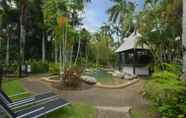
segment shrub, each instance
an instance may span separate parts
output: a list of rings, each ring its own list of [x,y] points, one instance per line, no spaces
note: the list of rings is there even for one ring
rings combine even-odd
[[[159,64],[155,65],[153,64],[149,65],[150,68],[156,72],[167,71],[175,74],[179,76],[182,74],[182,65],[176,64],[172,64],[162,63],[164,64]]]
[[[163,63],[162,65],[164,70],[168,71],[175,74],[179,76],[182,74],[182,65],[175,64],[171,64]]]
[[[31,65],[31,72],[34,73],[44,73],[48,72],[49,68],[49,66],[47,62],[45,62],[34,60],[30,60],[26,62],[27,64]]]
[[[18,66],[19,68],[18,64],[12,64],[10,65],[4,67],[4,68],[7,74],[8,73],[12,73],[16,74],[18,71]]]
[[[184,95],[185,93],[185,83],[178,79],[179,78],[178,75],[175,74],[171,72],[165,71],[162,72],[158,72],[153,74],[150,80],[147,81],[145,85],[145,92],[147,97],[157,106],[158,110],[160,113],[162,118],[177,118],[183,116],[183,115],[186,111],[186,103],[185,101],[186,99]]]
[[[60,71],[59,66],[59,64],[51,63],[49,65],[49,73],[59,75]]]
[[[82,73],[82,69],[81,69],[77,67],[70,67],[72,68],[67,68],[64,70],[63,79],[63,83],[65,87],[72,88],[76,88],[80,86],[81,84],[81,79],[80,78]]]
[[[172,79],[178,79],[179,78],[178,75],[175,74],[167,71],[163,71],[161,72],[157,72],[152,74],[151,78],[159,79],[163,79],[167,80],[171,78]]]

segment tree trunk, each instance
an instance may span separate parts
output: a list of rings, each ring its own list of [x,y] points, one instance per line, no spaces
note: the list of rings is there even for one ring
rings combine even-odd
[[[70,52],[70,68],[72,66],[72,62],[73,54],[73,47],[72,45]]]
[[[58,62],[58,48],[56,40],[55,41],[55,47],[54,52],[55,64],[59,63]]]
[[[2,46],[2,40],[0,36],[0,49]]]
[[[59,61],[60,65],[59,63],[60,75],[60,79],[62,82],[62,74],[63,70],[62,65],[62,45],[60,41],[59,54],[60,52],[59,57]]]
[[[9,54],[10,42],[9,36],[8,35],[7,39],[6,52],[6,62],[5,60],[7,66],[8,64],[9,66]]]
[[[42,62],[45,62],[46,60],[46,53],[45,40],[45,33],[43,31],[42,38]]]
[[[186,79],[186,1],[184,0],[183,1],[183,30],[182,39],[183,43],[182,41],[184,49],[183,50],[183,70],[184,74],[183,78]]]
[[[20,4],[21,8],[20,11],[21,9],[20,14],[20,61],[19,59],[20,63],[19,72],[19,77],[23,76],[22,75],[22,66],[24,63],[24,52],[25,44],[26,36],[26,32],[24,26],[24,21],[26,6],[26,0],[20,0]]]
[[[80,51],[80,49],[81,41],[79,37],[78,46],[77,55],[76,56],[74,65],[75,64],[76,66],[78,58]]]
[[[88,66],[88,46],[86,46],[86,69]]]
[[[0,91],[2,87],[2,85],[3,73],[3,68],[0,64]]]

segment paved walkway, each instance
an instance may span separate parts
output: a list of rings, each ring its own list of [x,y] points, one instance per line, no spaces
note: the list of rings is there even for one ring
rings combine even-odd
[[[94,87],[90,88],[86,90],[58,90],[50,87],[50,85],[44,82],[40,79],[38,79],[42,76],[37,76],[39,77],[30,77],[26,79],[23,80],[23,82],[25,86],[28,90],[33,92],[36,93],[40,93],[49,91],[53,91],[56,92],[64,98],[71,102],[82,102],[90,104],[97,106],[102,106],[110,108],[111,107],[117,107],[115,108],[122,107],[132,107],[132,110],[137,110],[137,111],[141,110],[146,109],[148,103],[147,102],[142,96],[141,93],[143,89],[144,81],[142,80],[139,82],[126,88],[122,89],[106,89]],[[98,109],[98,114],[97,118],[126,118],[130,117],[124,112],[110,112],[108,109],[106,110],[101,109],[103,110]]]

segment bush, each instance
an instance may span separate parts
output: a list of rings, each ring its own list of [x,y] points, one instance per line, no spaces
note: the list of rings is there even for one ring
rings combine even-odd
[[[64,70],[63,79],[63,84],[65,87],[72,88],[76,88],[80,86],[81,84],[81,78],[80,78],[82,73],[82,69],[81,69],[77,67],[73,67],[71,68],[67,68]]]
[[[175,74],[179,76],[181,76],[182,72],[182,65],[174,64],[170,64],[165,63],[156,65],[152,64],[148,66],[150,66],[150,69],[151,67],[153,71],[154,70],[156,72],[167,71]]]
[[[179,79],[178,75],[175,74],[167,71],[163,71],[161,72],[157,72],[152,74],[151,78],[158,79],[162,80],[161,79],[167,80],[171,78],[172,79]]]
[[[182,74],[182,65],[174,64],[169,64],[166,63],[162,64],[164,70],[168,71],[175,74],[179,76]]]
[[[147,97],[157,106],[158,110],[160,113],[162,118],[179,118],[185,114],[186,112],[186,99],[184,95],[186,90],[184,82],[178,79],[179,78],[178,75],[175,74],[171,72],[165,71],[161,72],[158,72],[153,74],[150,80],[147,81],[145,85],[145,92]]]
[[[49,69],[49,66],[47,62],[45,62],[34,60],[30,60],[26,62],[27,64],[31,65],[31,72],[34,73],[47,73]]]
[[[49,65],[49,73],[57,75],[61,74],[60,73],[59,64],[51,63]]]
[[[18,64],[12,64],[4,67],[5,70],[3,70],[7,72],[5,73],[11,74],[9,73],[13,74],[17,74],[18,70],[18,66],[19,68]]]

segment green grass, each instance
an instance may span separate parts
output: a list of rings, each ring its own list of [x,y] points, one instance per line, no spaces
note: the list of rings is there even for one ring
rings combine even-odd
[[[30,92],[29,94],[24,88],[20,80],[16,79],[16,80],[3,81],[2,87],[5,92],[8,96],[13,96],[13,97],[10,98],[13,100],[15,100],[22,99],[22,98],[30,96]],[[13,95],[17,95],[15,94],[20,94],[22,95],[15,96]],[[25,94],[22,94],[23,93]]]
[[[136,112],[131,112],[131,118],[142,118],[142,116],[140,112],[138,112],[134,111]]]
[[[10,80],[8,81],[3,81],[2,87],[5,92],[9,95],[11,96],[12,95],[19,94],[25,92],[26,92],[26,91],[23,86],[20,80]]]
[[[73,104],[70,106],[64,107],[66,108],[61,109],[49,114],[47,117],[48,118],[96,118],[96,109],[92,106],[85,104],[81,103],[81,104],[79,103],[77,104]]]

